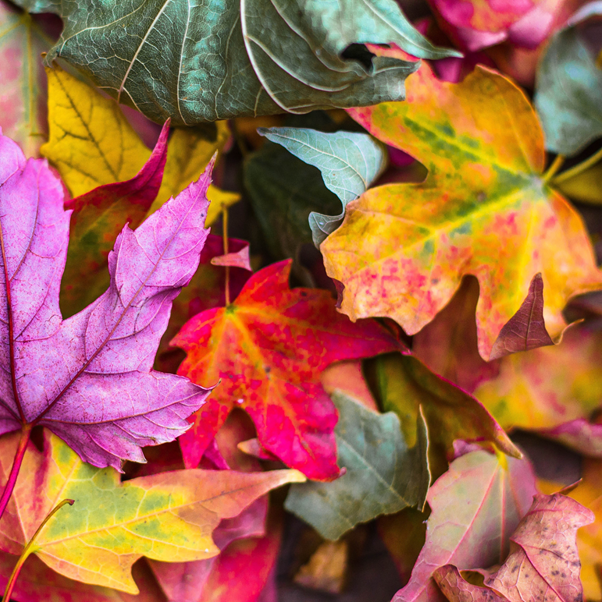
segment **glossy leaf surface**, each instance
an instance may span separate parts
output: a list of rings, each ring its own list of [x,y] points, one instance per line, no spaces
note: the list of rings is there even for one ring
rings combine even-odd
[[[544,314],[546,329],[555,338],[565,326],[561,311],[571,295],[602,285],[602,275],[596,270],[591,245],[579,216],[562,197],[546,186],[540,178],[544,160],[543,135],[534,111],[521,91],[507,79],[480,66],[459,85],[438,81],[427,66],[413,76],[411,92],[406,103],[384,103],[375,107],[351,110],[353,117],[379,139],[411,154],[427,166],[430,176],[418,185],[394,184],[373,188],[348,206],[344,224],[321,245],[328,274],[344,284],[342,311],[354,319],[370,316],[387,316],[396,320],[408,334],[416,334],[442,309],[459,286],[463,275],[472,274],[479,280],[480,296],[476,311],[480,355],[487,360],[502,328],[520,308],[528,294],[532,278],[541,271],[546,295]],[[354,244],[361,237],[362,246]]]
[[[97,466],[120,467],[122,459],[144,460],[140,447],[170,441],[187,430],[186,418],[203,404],[208,391],[180,377],[152,371],[152,361],[162,334],[166,328],[172,301],[196,270],[207,233],[204,227],[210,171],[134,231],[125,225],[108,259],[111,281],[108,290],[85,310],[63,322],[59,308],[59,286],[66,258],[70,212],[63,210],[63,186],[44,160],[26,160],[17,145],[6,137],[0,137],[0,196],[3,273],[0,342],[1,386],[0,433],[11,432],[27,424],[42,424],[60,436],[85,460]]]
[[[178,372],[197,382],[214,384],[221,380],[207,404],[194,416],[193,428],[180,440],[187,466],[196,466],[204,450],[231,410],[236,407],[242,407],[253,419],[262,445],[290,466],[298,468],[311,479],[328,480],[338,476],[333,429],[337,419],[336,409],[319,382],[320,371],[335,361],[374,355],[395,347],[397,343],[385,329],[373,321],[354,324],[336,311],[334,301],[328,292],[301,288],[291,290],[288,284],[291,262],[285,261],[264,268],[251,277],[235,301],[227,307],[206,311],[192,318],[171,343],[186,350],[187,355]]]
[[[44,453],[40,453],[31,444],[24,460],[24,469],[19,478],[8,508],[10,520],[4,521],[0,527],[0,549],[18,554],[46,515],[61,499],[70,498],[75,501],[73,506],[52,518],[36,539],[34,551],[45,564],[66,577],[133,593],[138,591],[131,575],[131,565],[143,555],[153,559],[173,562],[192,561],[214,556],[219,552],[210,535],[221,519],[235,517],[256,499],[270,490],[283,484],[305,479],[298,471],[289,470],[258,473],[194,470],[169,472],[135,479],[120,484],[118,473],[111,468],[98,469],[84,463],[55,435],[46,435]],[[6,480],[18,438],[4,439],[0,460],[3,476]]]
[[[280,144],[295,156],[308,164],[318,168],[327,188],[338,196],[343,206],[343,212],[337,216],[324,215],[314,211],[308,216],[314,244],[318,246],[342,223],[347,203],[357,198],[364,193],[383,171],[387,163],[387,154],[384,146],[366,134],[341,131],[333,133],[325,133],[310,129],[296,128],[259,128],[259,133],[271,141]]]
[[[403,80],[419,66],[400,59],[373,59],[369,68],[358,59],[344,58],[343,52],[352,44],[375,43],[396,43],[414,56],[425,58],[439,58],[457,53],[435,48],[411,26],[394,0],[346,1],[326,4],[274,0],[221,4],[211,0],[192,5],[182,0],[166,3],[159,0],[96,7],[80,2],[35,2],[20,0],[19,4],[35,11],[41,10],[58,13],[65,23],[65,29],[48,56],[49,61],[60,57],[81,70],[116,99],[138,109],[154,121],[163,122],[169,117],[176,125],[188,125],[245,115],[257,116],[287,111],[303,113],[316,108],[346,107],[404,98]]]
[[[449,563],[461,569],[487,567],[504,560],[508,552],[509,543],[508,539],[530,507],[535,490],[535,479],[529,461],[498,457],[485,451],[469,452],[452,462],[448,472],[438,479],[428,492],[427,499],[432,511],[427,523],[426,543],[417,560],[408,584],[394,595],[393,602],[427,601],[437,599],[438,591],[433,578],[434,570]]]
[[[393,413],[380,414],[369,410],[351,397],[341,392],[334,392],[332,398],[339,412],[339,420],[335,430],[338,452],[338,463],[347,472],[331,483],[309,483],[291,488],[284,507],[311,525],[326,539],[336,540],[360,522],[366,522],[382,514],[391,514],[410,506],[423,507],[430,482],[427,453],[428,449],[428,437],[422,413],[418,416],[417,438],[413,447],[409,446],[401,431],[398,417]]]

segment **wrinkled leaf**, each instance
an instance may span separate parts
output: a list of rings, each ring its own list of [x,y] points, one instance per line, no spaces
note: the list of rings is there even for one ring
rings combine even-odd
[[[380,414],[369,410],[351,397],[341,392],[336,392],[331,396],[339,412],[339,421],[335,429],[339,465],[346,469],[346,473],[331,483],[309,483],[291,488],[284,507],[311,525],[326,539],[335,540],[359,523],[371,520],[382,514],[391,514],[410,506],[423,507],[430,482],[427,454],[428,438],[423,417],[419,414],[417,428],[417,439],[414,446],[410,447],[402,434],[398,417],[393,413]]]
[[[576,543],[577,529],[594,521],[593,513],[573,500],[561,494],[549,495],[536,495],[533,504],[510,538],[512,545],[510,554],[501,567],[496,571],[487,575],[484,580],[484,588],[464,580],[455,566],[449,565],[435,570],[435,580],[450,602],[511,602],[527,600],[535,602],[552,600],[566,602],[577,602],[583,600],[583,588],[579,577],[580,565]]]
[[[101,185],[125,181],[133,178],[149,158],[150,152],[128,122],[116,103],[102,96],[91,87],[56,66],[47,70],[49,93],[49,117],[50,139],[40,150],[58,169],[66,185],[74,196],[80,196]],[[227,125],[217,124],[217,134],[214,141],[207,141],[204,130],[189,128],[185,130],[177,129],[170,140],[162,185],[150,212],[155,211],[172,196],[176,196],[192,181],[197,180],[215,152],[223,149],[228,138]],[[212,201],[207,217],[208,226],[218,217],[222,207],[227,206],[238,200],[238,196],[210,186],[207,196]]]
[[[508,552],[509,543],[508,539],[530,507],[535,490],[535,478],[528,461],[497,456],[484,451],[475,451],[462,456],[451,463],[449,471],[437,480],[428,492],[427,499],[432,511],[427,523],[426,543],[417,560],[408,584],[394,595],[393,602],[428,601],[432,598],[437,600],[438,591],[432,576],[436,568],[449,564],[465,569],[486,567],[504,560]]]
[[[133,231],[126,225],[122,230],[109,257],[110,287],[98,300],[73,317],[63,321],[59,307],[59,289],[66,258],[70,212],[63,209],[63,186],[44,160],[26,160],[17,145],[6,137],[0,137],[0,228],[4,276],[1,287],[0,363],[2,367],[0,417],[1,434],[31,425],[44,425],[67,442],[84,460],[99,467],[112,466],[119,469],[122,459],[145,461],[140,447],[169,441],[186,431],[186,418],[202,405],[209,391],[176,376],[152,371],[152,361],[170,315],[171,302],[195,272],[207,233],[203,227],[208,203],[205,194],[209,183],[210,169],[175,199]]]
[[[333,429],[337,419],[336,409],[319,383],[320,371],[334,361],[370,356],[396,347],[397,343],[387,331],[374,321],[354,324],[336,311],[334,301],[328,292],[301,288],[290,290],[288,284],[291,262],[285,261],[264,268],[251,277],[236,300],[230,306],[206,311],[192,318],[171,343],[186,350],[187,355],[178,372],[198,382],[214,384],[221,380],[206,405],[195,415],[192,428],[180,441],[187,466],[196,466],[205,448],[230,411],[237,406],[245,409],[255,423],[261,444],[288,465],[298,468],[311,479],[328,480],[338,476]]]
[[[34,11],[51,11],[62,17],[66,25],[60,39],[48,55],[48,62],[60,57],[84,72],[100,87],[119,101],[136,108],[154,121],[163,122],[170,117],[175,124],[188,125],[245,115],[253,116],[280,113],[286,111],[304,113],[313,109],[373,104],[382,100],[401,100],[404,95],[403,80],[419,66],[404,60],[375,58],[367,66],[364,56],[344,55],[350,45],[395,43],[414,56],[422,58],[440,58],[457,54],[433,46],[411,26],[394,0],[345,1],[332,3],[272,0],[259,0],[249,3],[215,3],[191,4],[182,0],[165,3],[160,0],[98,6],[93,3],[19,0],[18,4]]]
[[[541,119],[546,136],[546,149],[564,155],[573,155],[584,149],[587,144],[602,135],[602,108],[600,102],[602,91],[602,72],[596,67],[595,60],[580,34],[576,25],[592,15],[602,15],[602,2],[592,2],[585,6],[572,17],[567,27],[559,32],[553,37],[539,66],[535,99],[535,104]]]
[[[366,134],[341,131],[333,133],[325,133],[315,130],[300,128],[259,128],[258,132],[269,140],[282,146],[302,161],[319,169],[326,187],[338,196],[343,206],[343,212],[337,216],[331,216],[314,212],[310,213],[309,218],[313,242],[317,246],[343,222],[346,204],[363,194],[385,169],[387,162],[387,153],[384,146]]]
[[[474,392],[475,397],[481,401],[504,428],[549,429],[575,419],[588,418],[601,405],[602,393],[602,333],[590,329],[586,326],[576,325],[567,330],[560,344],[554,347],[545,347],[528,352],[509,356],[501,360],[499,375],[491,380],[483,382]]]
[[[509,80],[480,66],[459,85],[440,82],[426,65],[413,76],[407,103],[384,103],[374,107],[350,110],[354,118],[380,139],[407,152],[425,164],[430,174],[421,184],[391,184],[373,188],[348,205],[344,224],[321,245],[328,275],[344,284],[341,310],[353,319],[371,316],[387,316],[396,320],[409,335],[418,332],[449,302],[465,274],[472,274],[479,280],[480,296],[477,308],[479,351],[484,360],[490,358],[491,350],[502,329],[523,304],[535,273],[542,273],[546,300],[544,309],[545,327],[554,339],[566,326],[561,310],[572,295],[602,286],[602,274],[596,269],[591,244],[579,215],[566,201],[540,180],[544,162],[543,135],[534,111],[520,89]]]
[[[257,473],[193,470],[171,472],[119,482],[119,474],[111,468],[98,469],[84,463],[56,436],[47,433],[45,440],[45,453],[40,453],[31,443],[25,457],[23,467],[7,509],[8,515],[0,526],[0,549],[18,555],[49,511],[62,499],[69,498],[75,501],[74,505],[51,519],[36,539],[33,550],[44,563],[62,575],[76,580],[134,593],[138,591],[131,574],[131,565],[142,556],[172,562],[194,561],[215,556],[219,552],[210,535],[221,519],[235,517],[256,499],[270,490],[283,484],[305,479],[299,472],[290,470]],[[19,437],[4,438],[0,459],[3,481],[7,478]]]
[[[454,441],[458,439],[469,441],[490,441],[500,450],[511,455],[520,456],[520,453],[486,409],[476,399],[430,371],[425,365],[411,355],[390,354],[376,359],[372,361],[372,369],[376,380],[377,390],[383,410],[395,412],[400,420],[402,430],[409,445],[413,446],[417,436],[416,427],[420,406],[428,427],[431,468],[435,474],[441,474],[441,467],[445,467],[446,461],[454,457]]]
[[[48,23],[47,17],[34,17],[17,10],[4,0],[0,4],[0,60],[3,67],[0,83],[0,125],[4,134],[15,140],[22,148],[27,156],[37,156],[40,146],[44,141],[48,130],[46,114],[46,79],[40,54],[47,51],[55,41],[54,22]]]

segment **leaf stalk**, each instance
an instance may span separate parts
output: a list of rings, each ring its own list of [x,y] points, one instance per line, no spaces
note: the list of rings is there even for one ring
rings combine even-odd
[[[25,424],[22,429],[21,436],[15,455],[9,476],[0,500],[0,519],[1,519],[7,506],[15,486],[30,437],[33,426],[30,424]]]
[[[23,565],[29,556],[34,550],[33,544],[38,536],[49,521],[65,504],[73,505],[74,500],[70,499],[64,499],[54,507],[42,522],[27,544],[17,562],[12,572],[6,587],[3,598],[3,602],[9,602],[11,596],[18,576]]]
[[[564,163],[565,157],[562,155],[558,155],[554,160],[548,170],[543,174],[542,179],[545,184],[549,183],[550,181],[555,175]]]
[[[224,255],[227,255],[229,251],[228,236],[228,211],[225,206],[222,211],[223,240],[223,251]],[[230,290],[229,286],[230,282],[230,266],[226,265],[225,268],[225,305],[228,306],[230,305]]]
[[[560,183],[576,176],[583,172],[595,164],[602,159],[602,148],[595,153],[587,159],[562,173],[554,179],[555,183]]]

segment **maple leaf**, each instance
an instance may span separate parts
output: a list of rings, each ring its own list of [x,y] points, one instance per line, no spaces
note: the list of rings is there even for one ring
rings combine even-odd
[[[100,87],[119,101],[135,107],[153,120],[163,122],[169,117],[179,126],[245,115],[268,115],[285,111],[303,113],[314,109],[372,104],[380,99],[403,99],[403,79],[419,66],[404,60],[383,60],[376,58],[367,66],[353,52],[345,54],[346,49],[369,41],[378,44],[396,43],[415,56],[423,58],[439,58],[459,54],[435,47],[414,29],[394,0],[362,1],[350,0],[324,5],[320,3],[279,5],[273,2],[191,4],[183,0],[165,3],[158,0],[141,4],[116,4],[97,10],[93,2],[65,4],[56,0],[17,0],[17,4],[35,12],[53,12],[62,18],[65,26],[60,39],[50,52],[46,61],[62,58],[85,73]]]
[[[462,569],[476,568],[502,562],[508,551],[508,539],[530,507],[535,490],[535,478],[528,461],[497,456],[484,451],[474,451],[462,456],[451,463],[448,471],[435,482],[428,492],[427,500],[432,511],[427,523],[426,542],[416,562],[410,579],[406,586],[397,592],[392,602],[425,602],[432,599],[441,599],[432,576],[436,568],[452,563]]]
[[[19,555],[46,515],[61,499],[68,498],[75,500],[74,505],[50,520],[36,538],[32,550],[47,565],[62,575],[76,580],[134,593],[138,591],[131,574],[131,566],[141,556],[169,562],[195,561],[215,556],[220,553],[211,536],[221,519],[235,517],[255,500],[277,486],[305,479],[298,471],[288,470],[254,473],[192,469],[136,478],[120,484],[118,473],[111,468],[99,469],[85,463],[57,437],[46,431],[43,454],[31,442],[15,490],[7,508],[8,519],[0,524],[0,550]],[[19,438],[13,435],[3,439],[0,454],[1,471],[6,478]]]
[[[460,84],[451,84],[438,81],[427,65],[412,77],[407,103],[384,103],[374,107],[350,110],[353,117],[381,140],[406,151],[425,164],[430,174],[421,184],[391,184],[373,188],[348,205],[344,224],[321,244],[328,275],[344,284],[342,311],[354,319],[370,316],[392,316],[409,335],[418,332],[449,302],[465,274],[477,276],[481,292],[477,308],[477,325],[480,355],[487,361],[504,325],[518,312],[528,294],[532,278],[541,271],[545,293],[544,319],[547,331],[553,339],[565,328],[562,309],[572,295],[601,287],[602,281],[583,222],[575,210],[540,178],[545,158],[542,131],[533,109],[522,92],[506,78],[480,66]]]
[[[44,425],[65,440],[84,460],[98,466],[120,466],[121,459],[145,461],[140,447],[172,440],[187,429],[186,417],[201,406],[209,392],[181,377],[152,371],[152,362],[160,338],[167,324],[171,302],[195,272],[207,231],[203,228],[207,204],[205,194],[209,181],[210,168],[182,194],[144,222],[135,232],[125,225],[109,257],[110,289],[83,311],[63,322],[59,309],[59,289],[67,248],[70,212],[63,209],[63,186],[43,160],[26,160],[17,145],[6,137],[0,137],[0,171],[1,245],[4,276],[1,286],[0,363],[2,367],[0,418],[1,434],[24,427],[24,443],[33,424]]]
[[[171,343],[186,350],[187,355],[178,372],[196,382],[212,385],[222,380],[204,407],[194,417],[193,428],[180,440],[187,467],[196,466],[208,444],[231,410],[236,407],[244,408],[255,422],[261,444],[289,466],[298,468],[310,478],[324,480],[338,476],[333,429],[337,419],[336,409],[320,384],[318,375],[328,365],[338,360],[371,356],[394,348],[399,345],[388,332],[372,320],[355,325],[336,311],[334,301],[329,292],[301,288],[290,290],[288,284],[291,261],[283,261],[264,268],[249,279],[234,303],[198,314],[186,324]]]
[[[561,494],[549,495],[536,495],[528,512],[523,518],[510,539],[512,547],[508,557],[500,568],[484,577],[484,588],[465,581],[456,567],[451,564],[438,568],[434,575],[437,583],[450,602],[517,602],[525,600],[546,600],[564,602],[577,602],[583,600],[583,588],[579,578],[580,564],[576,543],[577,529],[594,521],[594,514],[572,499]]]
[[[335,430],[338,452],[338,462],[347,472],[332,483],[308,483],[303,487],[292,487],[287,497],[284,507],[311,525],[326,539],[336,540],[360,522],[366,522],[382,514],[391,514],[409,506],[418,506],[422,511],[431,477],[427,460],[428,437],[422,413],[418,416],[417,436],[414,446],[409,446],[401,430],[398,417],[392,412],[381,414],[367,409],[351,397],[341,392],[335,392],[332,397],[339,412],[340,417]]]

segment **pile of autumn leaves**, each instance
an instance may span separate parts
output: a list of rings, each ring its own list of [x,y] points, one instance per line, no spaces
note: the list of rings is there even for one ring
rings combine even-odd
[[[282,499],[268,502],[267,491],[292,482],[283,507],[308,523],[326,540],[342,542],[353,527],[378,517],[378,528],[406,583],[395,601],[580,600],[583,579],[588,599],[599,600],[602,529],[594,514],[602,510],[602,427],[591,420],[601,403],[602,337],[594,319],[568,327],[563,309],[575,295],[602,289],[602,279],[582,218],[557,189],[596,196],[590,168],[572,178],[546,170],[545,136],[534,108],[518,85],[495,71],[479,66],[460,83],[445,83],[426,63],[407,81],[407,101],[351,109],[334,120],[371,133],[280,127],[259,131],[271,141],[245,159],[245,181],[260,224],[278,238],[276,223],[293,220],[279,213],[270,178],[295,178],[269,159],[286,150],[319,170],[326,186],[344,205],[340,216],[311,213],[311,231],[340,299],[325,289],[290,287],[292,261],[267,262],[253,273],[248,241],[223,238],[208,230],[241,197],[209,184],[220,179],[232,142],[227,123],[218,121],[214,130],[141,127],[155,142],[151,153],[115,103],[58,66],[47,69],[49,138],[40,151],[49,160],[27,159],[16,142],[20,129],[7,121],[0,143],[0,222],[4,289],[0,312],[2,384],[0,458],[1,484],[7,483],[20,440],[28,443],[19,475],[0,524],[0,576],[4,584],[40,523],[61,500],[70,499],[36,537],[13,594],[14,600],[189,601],[274,602],[276,565],[282,534]],[[584,454],[583,481],[574,489],[555,494],[565,485],[536,479],[530,463],[506,434],[513,428],[528,429]],[[423,182],[374,184],[390,159],[408,162],[400,150],[422,163],[429,172]],[[570,132],[570,123],[547,150],[574,155],[593,134]],[[260,121],[235,122],[240,147],[262,145],[254,132]],[[372,46],[374,56],[407,60],[401,49]],[[554,115],[549,87],[539,96],[540,115]],[[483,38],[455,23],[469,49]],[[499,29],[511,39],[522,34],[515,20]],[[583,302],[594,315],[601,311],[594,298]],[[29,442],[19,434],[40,425]]]

